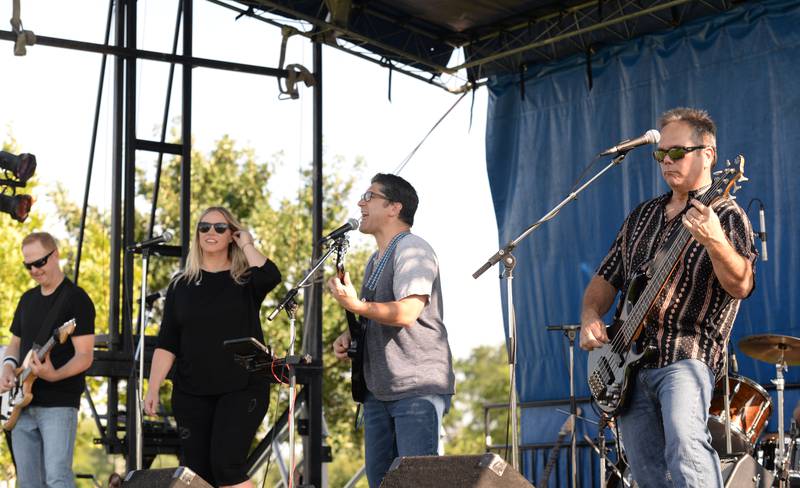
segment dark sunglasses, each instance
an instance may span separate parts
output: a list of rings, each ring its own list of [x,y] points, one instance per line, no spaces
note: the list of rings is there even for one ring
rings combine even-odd
[[[360,199],[368,203],[371,199],[375,198],[388,200],[390,199],[385,196],[380,194],[379,193],[369,190],[362,194]]]
[[[46,265],[50,256],[54,253],[55,249],[43,257],[37,260],[33,261],[29,263],[23,262],[25,268],[30,271],[34,267],[38,269]]]
[[[226,232],[231,226],[227,223],[218,223],[198,222],[198,231],[201,233],[205,233],[209,232],[212,226],[217,234],[222,234]]]
[[[659,149],[653,152],[654,159],[659,163],[663,162],[666,156],[669,156],[671,160],[676,161],[682,159],[689,153],[699,149],[703,149],[710,146],[702,145],[697,146],[686,147],[682,146],[676,146],[665,150]]]

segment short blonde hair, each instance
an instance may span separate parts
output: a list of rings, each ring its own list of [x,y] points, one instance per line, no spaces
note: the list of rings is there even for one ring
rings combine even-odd
[[[47,251],[52,251],[59,248],[55,239],[50,233],[46,232],[33,232],[24,237],[21,244],[21,248],[38,241]]]

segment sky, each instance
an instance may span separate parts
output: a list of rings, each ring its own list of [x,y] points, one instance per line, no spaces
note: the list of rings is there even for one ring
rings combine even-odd
[[[399,173],[416,187],[421,201],[412,231],[429,241],[440,259],[446,324],[455,357],[466,357],[474,346],[502,344],[504,338],[497,272],[489,271],[476,281],[470,275],[498,249],[497,228],[486,173],[484,141],[487,99],[485,87],[464,98]],[[58,182],[65,183],[74,202],[83,198],[102,55],[43,46],[29,46],[25,57],[13,57],[13,43],[0,41],[0,141],[15,137],[20,151],[36,154],[41,185],[34,197],[41,197]],[[397,72],[393,73],[389,100],[389,70],[330,47],[323,48],[323,139],[326,162],[342,157],[344,170],[361,157],[365,163],[349,205],[352,217],[358,217],[357,199],[375,172],[393,172],[459,96]],[[312,158],[312,90],[301,86],[299,100],[280,100],[276,78],[198,68],[193,71],[192,131],[196,148],[206,153],[226,133],[241,146],[253,147],[259,161],[273,160],[276,153],[281,155],[271,191],[278,196],[289,195],[302,184],[297,170],[308,166]],[[277,68],[281,40],[278,28],[250,18],[235,19],[235,12],[202,0],[194,2],[194,56]],[[22,26],[38,35],[103,43],[108,3],[103,1],[22,0]],[[137,69],[137,137],[156,140],[159,134],[167,84],[168,64],[141,60]],[[110,201],[113,60],[109,57],[89,202],[107,209]],[[170,52],[178,2],[163,0],[139,0],[139,49]],[[312,44],[297,35],[289,39],[285,63],[298,63],[312,70]],[[175,122],[180,115],[180,75],[177,69],[169,129],[181,130]],[[155,165],[151,155],[139,153],[137,166],[150,172]],[[0,19],[11,18],[11,0],[0,0]],[[352,244],[373,245],[371,237],[353,233]],[[50,214],[47,203],[39,200],[34,208]],[[326,228],[334,228],[340,223],[326,223]]]

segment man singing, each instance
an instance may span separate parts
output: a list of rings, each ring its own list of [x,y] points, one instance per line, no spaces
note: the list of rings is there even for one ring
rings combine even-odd
[[[437,455],[442,416],[447,411],[454,388],[452,359],[442,315],[443,311],[438,259],[428,243],[410,232],[418,202],[416,191],[405,179],[392,174],[377,174],[359,201],[362,216],[360,231],[374,236],[378,249],[366,266],[360,301],[347,273],[343,282],[337,277],[330,278],[328,286],[334,298],[346,309],[366,319],[364,370],[368,391],[364,407],[366,470],[370,488],[377,488],[394,459],[399,456]],[[335,355],[346,360],[351,337],[346,331],[333,344]]]

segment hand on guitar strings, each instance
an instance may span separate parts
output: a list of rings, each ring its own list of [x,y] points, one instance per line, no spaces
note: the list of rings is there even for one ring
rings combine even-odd
[[[4,393],[14,387],[16,377],[14,367],[7,363],[2,365],[2,373],[0,376],[0,393]]]
[[[45,356],[44,362],[39,361],[38,356],[36,353],[30,355],[30,367],[33,374],[37,377],[46,381],[54,382],[58,380],[57,374],[55,368],[50,360],[49,355]]]
[[[344,277],[344,281],[340,280],[338,276],[331,277],[328,281],[328,288],[336,301],[347,310],[355,313],[359,313],[359,307],[362,303],[358,298],[357,293],[350,279],[349,273],[345,273]]]
[[[702,245],[706,247],[715,242],[726,242],[727,240],[717,215],[711,207],[705,205],[697,199],[693,199],[689,202],[693,207],[688,210],[682,217],[682,223],[696,240]]]
[[[581,349],[589,351],[603,346],[604,344],[609,342],[605,324],[603,323],[602,319],[599,318],[583,323],[580,330],[580,339],[579,344]]]
[[[333,350],[336,357],[341,360],[346,360],[350,359],[347,353],[350,346],[351,338],[349,331],[346,331],[336,338],[333,344]]]

